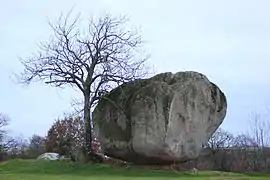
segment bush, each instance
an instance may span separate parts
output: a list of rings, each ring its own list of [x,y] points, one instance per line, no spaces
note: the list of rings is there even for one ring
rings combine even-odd
[[[8,157],[7,153],[3,152],[0,152],[0,162],[3,162],[8,160]]]

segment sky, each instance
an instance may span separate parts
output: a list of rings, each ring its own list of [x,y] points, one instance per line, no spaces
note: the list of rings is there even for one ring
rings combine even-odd
[[[80,98],[80,94],[69,88],[59,89],[48,86],[41,82],[25,86],[18,84],[14,81],[13,74],[24,70],[18,57],[28,57],[37,50],[38,42],[46,40],[53,33],[48,24],[48,19],[56,20],[61,13],[67,13],[72,7],[74,13],[81,12],[81,17],[86,19],[92,16],[98,16],[104,13],[115,15],[127,14],[130,18],[130,26],[136,26],[141,28],[141,35],[146,41],[145,49],[151,54],[148,64],[154,65],[156,73],[185,71],[189,70],[203,73],[225,93],[228,103],[227,115],[223,122],[221,127],[235,134],[245,132],[249,126],[248,122],[251,117],[251,113],[263,113],[270,101],[270,73],[269,69],[270,65],[270,13],[269,9],[270,1],[266,0],[218,0],[185,0],[168,0],[164,1],[158,0],[112,0],[56,0],[37,1],[33,0],[10,0],[1,2],[0,11],[0,77],[1,81],[0,94],[0,111],[10,116],[11,122],[8,128],[9,132],[14,135],[22,135],[27,138],[33,134],[45,135],[56,118],[62,117],[64,112],[72,111],[71,102],[73,98]]]

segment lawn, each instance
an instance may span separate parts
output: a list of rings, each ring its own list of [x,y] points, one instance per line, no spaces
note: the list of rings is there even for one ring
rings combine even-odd
[[[76,163],[68,162],[49,162],[30,160],[14,160],[4,163],[0,163],[0,180],[135,180],[163,180],[178,179],[182,180],[187,179],[212,180],[254,180],[270,180],[270,175],[248,175],[232,173],[212,172],[201,172],[197,175],[181,172],[183,173],[176,172],[153,170],[149,170],[144,168],[134,167],[127,167],[123,168],[111,167],[107,165],[94,165],[88,164],[88,165]]]

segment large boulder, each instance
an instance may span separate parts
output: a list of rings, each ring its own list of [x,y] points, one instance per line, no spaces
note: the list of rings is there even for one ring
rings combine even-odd
[[[222,91],[202,74],[196,72],[188,71],[189,72],[167,73],[162,73],[148,79],[141,79],[124,84],[111,91],[100,100],[93,113],[94,126],[96,131],[104,154],[108,156],[139,164],[160,164],[176,162],[180,162],[196,158],[202,150],[202,145],[206,143],[223,121],[226,115],[227,103],[226,98]]]

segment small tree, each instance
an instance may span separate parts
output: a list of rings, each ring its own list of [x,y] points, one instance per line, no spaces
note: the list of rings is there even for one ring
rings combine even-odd
[[[232,134],[220,128],[213,134],[213,135],[209,140],[207,146],[211,151],[214,162],[214,168],[218,170],[227,171],[229,171],[232,164],[232,160],[230,159],[228,159],[228,152],[229,152],[231,147],[233,146],[234,138]]]
[[[22,83],[29,83],[35,80],[43,80],[48,84],[58,87],[66,85],[70,85],[81,91],[84,103],[83,107],[84,117],[84,129],[85,143],[84,141],[86,159],[89,160],[94,156],[92,148],[92,138],[91,109],[104,94],[114,87],[122,83],[130,81],[145,75],[144,66],[146,59],[137,57],[137,55],[141,53],[138,48],[140,48],[143,42],[137,31],[129,30],[125,25],[128,19],[124,17],[116,18],[108,15],[97,19],[97,21],[91,20],[88,25],[87,33],[84,36],[82,30],[77,29],[78,21],[79,18],[77,18],[69,24],[69,15],[65,17],[61,16],[56,24],[49,23],[54,33],[52,40],[42,44],[39,52],[32,57],[21,61],[25,69],[19,77]]]
[[[234,139],[233,147],[234,149],[234,154],[233,154],[235,158],[234,163],[234,169],[239,172],[244,172],[254,170],[254,160],[258,161],[254,157],[254,153],[253,149],[258,147],[258,145],[254,140],[254,139],[247,134],[238,134]]]
[[[223,149],[231,147],[233,144],[234,138],[232,134],[220,128],[213,134],[213,135],[209,140],[207,146],[209,148],[210,148],[213,154]]]
[[[1,113],[0,114],[0,162],[1,162],[7,159],[6,153],[5,153],[9,144],[8,140],[7,142],[6,139],[6,130],[3,128],[8,125],[9,119],[7,116]]]
[[[254,139],[246,134],[241,134],[239,135],[234,138],[233,147],[243,149],[247,148],[258,147],[258,145]]]
[[[67,116],[62,119],[58,119],[52,126],[49,130],[45,141],[45,148],[47,152],[55,152],[61,154],[61,155],[70,156],[76,152],[74,151],[80,150],[83,146],[84,141],[83,130],[83,120],[79,116],[77,117]],[[94,147],[93,150],[95,152],[96,149]]]
[[[35,158],[39,156],[40,155],[45,152],[45,138],[41,136],[37,135],[34,134],[30,139],[29,142],[29,147],[28,151],[29,157]]]
[[[0,113],[0,152],[4,152],[7,148],[10,142],[9,143],[9,139],[8,141],[6,136],[7,134],[7,133],[5,129],[5,128],[9,123],[10,120],[8,116],[4,114]]]
[[[253,149],[253,161],[250,166],[253,171],[262,171],[262,170],[266,171],[270,165],[268,159],[267,161],[267,157],[266,152],[267,152],[269,147],[270,147],[270,132],[269,134],[270,128],[270,122],[268,119],[269,114],[269,109],[266,110],[268,110],[265,115],[256,113],[252,113],[249,120],[249,129],[248,133],[249,137],[251,137],[254,143],[254,146],[248,149]]]
[[[260,114],[256,113],[252,113],[249,120],[249,129],[248,133],[249,135],[258,146],[262,148],[265,147],[270,146],[270,132],[269,134],[270,128],[270,122],[267,118],[267,115],[266,117],[262,117]]]
[[[14,158],[28,158],[28,149],[29,145],[27,139],[23,138],[23,136],[18,136],[14,138],[12,138],[10,139],[10,143],[7,151],[9,156],[9,157]]]

